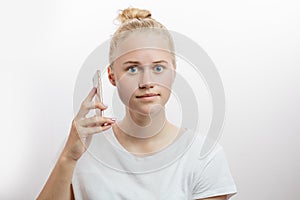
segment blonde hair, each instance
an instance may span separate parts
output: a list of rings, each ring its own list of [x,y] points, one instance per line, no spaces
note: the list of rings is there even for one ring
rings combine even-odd
[[[169,47],[169,49],[172,53],[173,59],[175,63],[175,58],[173,54],[174,50],[174,43],[170,33],[169,32],[166,27],[159,22],[152,18],[150,11],[142,9],[134,8],[128,8],[126,9],[121,11],[118,16],[117,18],[121,23],[119,27],[115,32],[112,37],[110,44],[109,60],[111,65],[113,64],[113,59],[114,61],[113,55],[119,43],[131,33],[134,31],[139,30],[147,29],[148,32],[150,28],[158,33],[163,37],[165,37],[168,43]]]

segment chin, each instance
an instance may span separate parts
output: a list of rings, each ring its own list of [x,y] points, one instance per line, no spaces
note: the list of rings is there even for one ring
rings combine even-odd
[[[157,104],[155,105],[151,105],[143,106],[139,108],[136,107],[131,109],[133,111],[138,114],[147,116],[155,114],[154,115],[156,114],[154,113],[160,113],[158,112],[162,110],[163,109],[165,108],[161,105]]]

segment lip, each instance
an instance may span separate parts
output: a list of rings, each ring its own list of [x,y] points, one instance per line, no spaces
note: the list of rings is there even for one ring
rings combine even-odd
[[[157,96],[160,96],[160,94],[152,93],[148,93],[141,95],[135,97],[141,99],[153,98]]]

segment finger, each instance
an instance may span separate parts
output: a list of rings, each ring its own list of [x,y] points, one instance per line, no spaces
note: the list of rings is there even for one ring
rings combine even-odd
[[[103,110],[107,109],[108,106],[107,106],[101,102],[100,101],[96,101],[95,103],[94,101],[94,108],[99,108],[97,109]]]
[[[93,98],[96,93],[97,89],[94,87],[93,87],[86,98],[85,97],[84,102],[88,102],[92,101]]]
[[[85,126],[84,127],[93,125],[98,124],[102,126],[103,125],[106,123],[114,123],[115,121],[115,119],[106,117],[94,116],[93,117],[87,118],[84,119],[79,122],[81,126]]]
[[[89,112],[89,109],[88,108],[92,106],[90,105],[94,96],[96,93],[96,89],[94,86],[91,91],[90,91],[88,95],[81,104],[80,110],[79,111],[76,117],[82,118],[83,117]]]
[[[94,101],[89,101],[91,102],[84,102],[82,103],[79,111],[77,115],[77,117],[82,118],[84,118],[88,112],[89,112],[91,108],[92,109],[99,108],[97,109],[103,110],[107,109],[107,105],[106,107],[103,103],[99,102],[95,103]]]
[[[107,109],[107,106],[104,104],[100,102],[96,102],[92,101],[90,102],[86,102],[82,103],[82,107],[85,109],[89,109],[88,110],[97,108],[101,110],[103,110]]]
[[[107,130],[112,127],[112,124],[108,124],[105,126],[98,126],[85,128],[86,130],[84,131],[88,134],[86,135],[92,135],[96,133],[100,133],[106,130]]]

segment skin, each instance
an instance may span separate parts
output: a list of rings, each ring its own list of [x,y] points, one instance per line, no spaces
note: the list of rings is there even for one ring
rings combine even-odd
[[[113,129],[118,140],[128,151],[138,154],[147,154],[158,150],[170,144],[178,135],[182,133],[182,130],[169,122],[166,118],[165,113],[165,105],[169,99],[170,95],[176,67],[172,63],[172,58],[168,52],[156,49],[143,49],[128,53],[118,58],[114,63],[112,67],[108,68],[109,79],[112,84],[118,88],[120,98],[126,106],[126,114],[123,120],[114,125]],[[141,98],[142,94],[151,94],[156,96],[149,98]],[[142,133],[152,133],[145,136]],[[140,135],[133,134],[138,132]]]
[[[86,150],[89,144],[91,135],[104,131],[110,128],[114,122],[114,120],[110,118],[93,116],[95,117],[85,118],[86,114],[91,110],[97,108],[103,110],[107,109],[102,103],[98,102],[94,104],[92,100],[96,94],[96,90],[94,87],[89,93],[85,100],[82,103],[78,113],[72,121],[69,136],[64,148],[57,161],[55,166],[42,190],[37,199],[54,199],[59,200],[74,199],[72,187],[72,178],[75,166],[78,160]],[[96,123],[101,125],[96,127]]]
[[[37,199],[54,199],[59,200],[74,199],[72,184],[72,176],[77,162],[89,146],[91,135],[98,134],[111,128],[119,142],[130,152],[137,155],[147,155],[167,146],[183,133],[182,129],[170,123],[166,118],[164,108],[170,96],[172,84],[175,77],[175,73],[176,67],[172,61],[172,56],[168,52],[157,49],[144,49],[130,52],[118,57],[114,62],[112,66],[108,68],[108,77],[112,85],[117,87],[121,99],[126,107],[126,114],[123,120],[117,123],[111,118],[96,116],[86,118],[87,113],[95,108],[103,110],[108,109],[100,102],[93,103],[93,100],[96,94],[96,88],[92,89],[82,103],[77,115],[73,118],[68,139],[62,152],[59,157],[57,162],[46,183]],[[130,39],[130,35],[119,48],[123,50],[130,50],[134,49],[134,45],[140,45],[136,36]],[[226,195],[215,197],[207,198],[207,200],[226,200]],[[150,98],[141,96],[147,93],[151,93],[156,95]],[[151,132],[151,136],[143,134]],[[141,135],[136,135],[137,131]],[[164,68],[162,72],[160,68]]]

